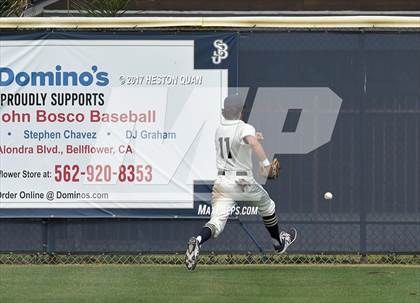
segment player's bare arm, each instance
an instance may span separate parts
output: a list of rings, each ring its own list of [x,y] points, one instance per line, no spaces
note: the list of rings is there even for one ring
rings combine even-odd
[[[244,142],[250,145],[250,146],[252,150],[256,155],[260,161],[261,162],[262,162],[267,159],[267,157],[263,147],[259,141],[262,136],[262,133],[256,133],[256,136],[247,136],[244,138]]]
[[[279,172],[280,166],[278,159],[274,159],[271,163],[267,158],[266,154],[262,145],[259,141],[263,139],[262,133],[257,132],[255,137],[251,135],[244,137],[244,142],[250,145],[251,149],[258,158],[260,163],[260,175],[268,177],[273,178],[277,177]]]

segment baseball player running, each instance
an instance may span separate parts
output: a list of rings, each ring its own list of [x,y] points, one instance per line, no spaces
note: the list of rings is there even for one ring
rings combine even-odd
[[[222,112],[224,119],[216,131],[215,140],[216,147],[218,176],[214,184],[212,194],[212,211],[210,220],[204,225],[197,236],[189,239],[186,252],[186,265],[189,270],[195,270],[201,245],[212,237],[216,238],[220,235],[224,228],[232,209],[236,206],[236,201],[248,201],[256,206],[270,235],[275,250],[280,253],[284,253],[297,237],[297,231],[293,227],[289,232],[279,231],[278,223],[275,211],[275,203],[261,185],[257,183],[252,174],[252,152],[260,159],[260,175],[269,178],[277,178],[280,166],[276,158],[270,163],[262,146],[259,141],[263,140],[263,135],[256,132],[253,126],[241,121],[243,105],[238,96],[229,96],[225,100]]]

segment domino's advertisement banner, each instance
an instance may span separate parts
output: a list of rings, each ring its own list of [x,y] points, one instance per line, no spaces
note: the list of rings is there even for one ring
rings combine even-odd
[[[213,181],[216,176],[214,141],[215,128],[220,124],[220,111],[229,86],[236,81],[237,36],[231,33],[169,35],[156,33],[142,36],[138,34],[113,35],[36,33],[19,36],[13,35],[0,37],[0,215],[4,217],[35,216],[79,216],[138,216],[154,214],[182,214],[194,209],[194,184],[198,181]]]

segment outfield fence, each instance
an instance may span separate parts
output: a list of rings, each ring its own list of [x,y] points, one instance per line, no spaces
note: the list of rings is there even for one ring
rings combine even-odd
[[[265,185],[276,203],[282,230],[295,226],[299,232],[299,237],[286,256],[271,255],[272,248],[268,234],[258,216],[233,218],[220,238],[205,244],[200,262],[206,264],[371,264],[419,264],[420,244],[420,85],[420,23],[418,18],[347,18],[342,28],[339,19],[320,18],[297,22],[292,19],[270,19],[257,30],[252,29],[257,19],[237,19],[242,23],[228,24],[228,20],[212,19],[186,19],[182,22],[169,18],[163,23],[149,23],[160,28],[147,33],[144,19],[112,19],[112,28],[104,29],[105,25],[93,26],[94,20],[50,19],[56,26],[39,24],[41,19],[0,19],[1,34],[26,36],[34,33],[34,26],[43,29],[35,33],[65,39],[66,34],[78,35],[82,39],[94,34],[95,39],[112,36],[121,39],[131,35],[181,35],[200,27],[201,34],[210,34],[222,30],[236,33],[239,40],[237,86],[250,88],[250,96],[255,96],[258,87],[328,87],[343,100],[331,142],[308,154],[292,155],[279,155],[283,169],[279,180]],[[5,216],[0,219],[0,264],[182,264],[186,241],[206,222],[207,217],[149,216],[106,218],[22,217]],[[334,191],[334,199],[328,202],[322,196],[327,191]],[[95,32],[73,31],[80,26]],[[209,30],[208,26],[224,27]],[[122,22],[120,29],[115,22]]]

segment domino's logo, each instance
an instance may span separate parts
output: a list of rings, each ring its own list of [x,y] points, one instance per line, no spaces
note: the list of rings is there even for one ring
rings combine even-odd
[[[0,86],[7,86],[15,84],[22,87],[27,86],[89,86],[94,85],[103,87],[109,84],[108,72],[100,71],[97,65],[91,66],[90,70],[87,70],[80,72],[72,70],[64,71],[61,65],[56,65],[53,70],[31,71],[16,71],[8,67],[0,67]]]

